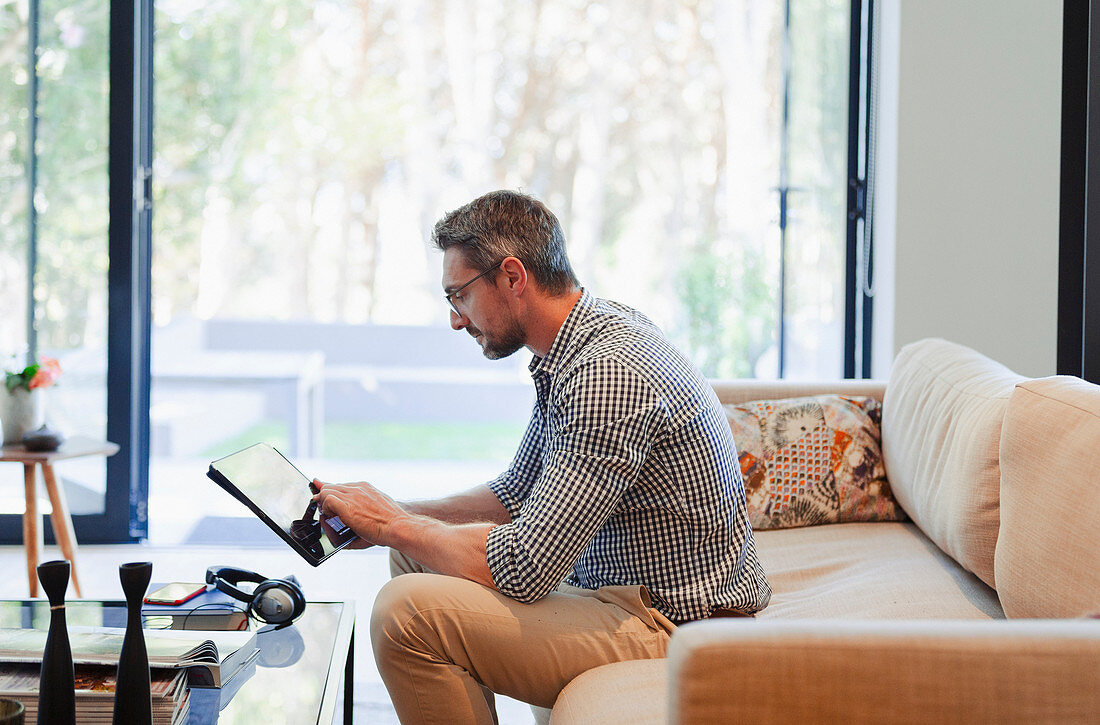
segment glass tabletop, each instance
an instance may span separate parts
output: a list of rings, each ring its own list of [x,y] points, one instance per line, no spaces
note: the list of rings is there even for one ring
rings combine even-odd
[[[266,627],[253,627],[258,632],[257,643],[260,653],[254,664],[244,668],[220,690],[192,689],[189,724],[245,725],[255,723],[331,723],[341,703],[336,702],[342,686],[350,688],[351,658],[354,629],[354,604],[350,602],[309,602],[303,615],[292,626],[277,630]],[[121,601],[74,600],[66,603],[66,623],[70,626],[125,627],[126,614],[125,603]],[[47,600],[0,600],[0,627],[48,629],[50,614]],[[146,631],[166,627],[162,618],[145,618]],[[222,695],[231,695],[229,703],[221,703]]]

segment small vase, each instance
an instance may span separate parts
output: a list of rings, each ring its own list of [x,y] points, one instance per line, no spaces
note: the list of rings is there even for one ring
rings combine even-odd
[[[113,721],[114,725],[152,725],[152,708],[149,664],[142,626],[141,613],[142,601],[151,578],[152,562],[136,562],[119,565],[119,574],[127,605],[127,624],[118,666]]]
[[[74,669],[70,644],[67,632],[65,610],[65,593],[69,582],[70,564],[67,560],[43,562],[37,568],[38,575],[50,604],[50,623],[42,659],[40,674],[37,722],[61,725],[75,725],[75,688]]]
[[[9,392],[5,389],[0,389],[0,424],[2,424],[3,440],[4,445],[20,443],[24,435],[43,426],[45,421],[44,390],[40,388],[29,390],[18,388]]]

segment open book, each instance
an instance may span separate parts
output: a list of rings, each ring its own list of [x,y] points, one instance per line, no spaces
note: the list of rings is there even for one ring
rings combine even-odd
[[[150,667],[187,668],[190,687],[219,687],[239,669],[258,656],[255,632],[229,632],[182,630],[145,630],[145,641]],[[117,664],[122,647],[125,630],[118,628],[73,626],[68,631],[74,664]],[[32,629],[0,629],[0,662],[40,662],[45,646],[47,631]]]

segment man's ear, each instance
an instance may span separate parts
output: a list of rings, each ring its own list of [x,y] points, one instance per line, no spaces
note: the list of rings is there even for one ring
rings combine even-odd
[[[514,296],[518,296],[522,294],[526,287],[529,281],[528,272],[522,262],[516,257],[508,256],[501,263],[501,269],[503,270],[508,288]]]

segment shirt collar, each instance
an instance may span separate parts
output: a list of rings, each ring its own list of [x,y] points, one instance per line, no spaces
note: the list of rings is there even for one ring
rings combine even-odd
[[[565,352],[569,348],[571,339],[575,337],[577,331],[594,309],[598,300],[583,288],[581,296],[575,304],[559,329],[550,348],[544,358],[534,356],[529,366],[529,370],[532,376],[543,374],[551,374],[555,372],[565,356]]]

